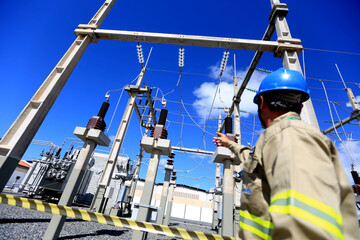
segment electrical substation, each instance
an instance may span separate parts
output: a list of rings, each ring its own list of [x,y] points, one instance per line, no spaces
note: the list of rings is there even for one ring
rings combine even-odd
[[[218,147],[213,151],[206,149],[204,135],[214,135],[216,131],[225,133],[230,140],[240,143],[245,141],[251,149],[256,142],[245,140],[241,134],[240,105],[244,91],[254,91],[248,86],[253,73],[268,71],[257,67],[264,52],[272,54],[281,61],[284,68],[303,72],[298,56],[304,50],[300,39],[292,38],[286,17],[289,10],[287,5],[276,0],[270,0],[269,22],[261,40],[145,32],[106,30],[100,28],[117,0],[106,0],[88,24],[80,24],[75,31],[76,38],[69,48],[30,100],[0,141],[0,187],[5,193],[53,204],[83,209],[98,216],[106,215],[105,219],[132,219],[135,223],[120,225],[132,230],[132,240],[146,239],[149,232],[170,236],[174,230],[158,230],[159,226],[171,226],[175,222],[185,222],[197,225],[205,225],[218,234],[217,239],[227,239],[234,238],[239,228],[241,191],[242,185],[242,166],[238,157],[225,147]],[[88,122],[80,126],[74,126],[73,134],[59,146],[49,142],[35,140],[34,137],[62,90],[89,45],[93,45],[102,40],[108,40],[133,43],[140,67],[135,80],[128,79],[124,87],[117,90],[109,90],[100,106],[87,116]],[[176,104],[180,105],[180,137],[174,140],[171,131],[169,116],[174,115],[171,102],[166,96],[171,94],[177,89],[182,97],[182,84],[184,75],[186,47],[220,48],[224,50],[219,70],[218,81],[212,103],[201,122],[189,113],[189,106],[181,99]],[[178,47],[178,63],[177,82],[174,89],[165,94],[146,79],[153,48],[145,53],[142,44],[161,45],[174,45]],[[255,52],[243,78],[238,78],[234,56],[233,92],[231,105],[222,107],[214,107],[215,98],[220,98],[220,83],[230,57],[231,50],[245,50]],[[213,175],[193,177],[196,182],[205,177],[212,182],[212,188],[206,190],[180,182],[190,170],[182,170],[176,166],[182,159],[183,154],[199,156],[212,165]],[[332,119],[332,126],[321,131],[325,134],[332,134],[339,128],[354,121],[360,122],[360,108],[351,88],[346,86],[343,81],[352,110],[348,117],[337,122]],[[58,214],[54,213],[42,239],[58,239],[68,214],[65,210]],[[182,137],[185,116],[192,120],[189,125],[201,129],[202,135],[200,147],[189,147]],[[129,128],[133,114],[140,124],[141,137],[132,143],[138,150],[136,159],[129,158],[123,144],[134,130]],[[316,128],[320,129],[312,101],[310,98],[304,105],[301,115],[302,119]],[[32,163],[21,160],[30,143],[45,146],[38,159],[33,159]],[[119,126],[111,126],[117,129],[116,135],[110,137],[107,131],[112,123],[115,112],[110,121],[106,122],[104,118],[110,119],[109,104],[116,105],[116,109],[121,115]],[[351,173],[355,184],[353,185],[358,207],[360,204],[360,180],[353,161]],[[112,93],[121,90],[121,97],[129,99],[124,109],[118,108]],[[186,239],[212,239],[200,237],[190,231],[184,233],[180,231],[175,237],[183,238],[187,234],[192,237]],[[208,124],[210,119],[218,124],[212,130]],[[75,218],[91,221],[83,213]],[[157,177],[160,171],[165,177],[159,181]],[[140,177],[140,169],[147,174],[145,178]],[[204,167],[204,163],[200,162],[195,167]],[[3,200],[11,195],[1,195]],[[275,35],[277,41],[270,41]],[[213,108],[218,116],[214,117]]]

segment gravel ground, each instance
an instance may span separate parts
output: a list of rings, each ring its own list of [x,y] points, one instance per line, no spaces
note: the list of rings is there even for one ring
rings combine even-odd
[[[36,211],[8,205],[4,204],[0,204],[0,240],[27,239],[42,239],[43,236],[51,219],[51,214]],[[60,235],[59,239],[132,239],[132,231],[111,226],[74,219],[68,218],[65,223]],[[184,228],[188,230],[210,233],[216,233],[207,227],[175,222],[170,223],[170,226]],[[148,234],[148,240],[163,239],[173,239],[171,238],[152,234]]]

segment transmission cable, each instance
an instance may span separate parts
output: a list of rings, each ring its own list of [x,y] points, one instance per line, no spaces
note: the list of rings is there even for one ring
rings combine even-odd
[[[352,164],[356,165],[356,166],[358,165],[354,163],[354,160],[348,149],[346,145],[340,137],[338,133],[336,127],[335,129],[335,125],[331,109],[330,102],[328,98],[328,97],[327,93],[326,88],[323,82],[321,81],[324,91],[328,105],[330,115],[331,119],[334,129],[335,132],[337,136],[339,141],[344,145],[345,149],[347,152],[351,160]]]
[[[208,122],[210,118],[213,106],[215,102],[216,96],[220,86],[221,82],[221,80],[223,72],[225,69],[227,62],[229,54],[228,49],[224,52],[222,61],[220,67],[220,71],[218,83],[215,91],[211,106],[209,112],[209,114],[205,122],[204,132],[203,133],[199,148],[200,148],[202,140],[203,142],[204,140],[205,134],[205,130]]]

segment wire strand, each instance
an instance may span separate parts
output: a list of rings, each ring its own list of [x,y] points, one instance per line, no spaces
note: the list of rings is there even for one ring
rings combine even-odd
[[[326,88],[323,82],[321,80],[322,85],[324,89],[324,91],[328,105],[329,110],[331,119],[334,129],[335,132],[337,136],[339,141],[343,144],[347,152],[348,153],[352,163],[352,164],[356,165],[354,163],[354,160],[351,155],[346,146],[343,142],[343,141],[340,137],[338,133],[336,127],[335,129],[335,125],[331,109],[330,102],[328,98],[328,97],[327,93]]]
[[[117,102],[117,104],[115,108],[114,112],[111,119],[106,133],[108,134],[109,131],[113,120],[117,110],[119,104],[124,91],[124,87],[123,86],[122,91]],[[108,93],[110,92],[109,90]]]
[[[360,57],[360,53],[348,52],[341,51],[329,50],[320,49],[310,48],[302,48],[304,49],[314,51],[326,52],[333,53],[347,54],[352,55],[359,55]]]

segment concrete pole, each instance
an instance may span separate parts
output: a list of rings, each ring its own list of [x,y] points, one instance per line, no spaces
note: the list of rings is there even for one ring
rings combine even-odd
[[[213,214],[212,225],[212,229],[217,229],[219,221],[218,213],[219,209],[219,205],[220,199],[219,194],[217,189],[220,187],[220,180],[221,182],[220,175],[221,167],[220,163],[216,163],[215,183],[215,187],[213,195]],[[222,115],[218,115],[218,131],[220,131],[222,123],[221,116]]]
[[[163,224],[165,225],[169,225],[171,216],[172,208],[174,193],[176,186],[176,172],[173,172],[173,176],[171,182],[170,180],[169,192],[167,205],[165,218]]]
[[[130,86],[130,90],[131,94],[127,106],[125,110],[119,127],[112,146],[107,163],[106,164],[98,185],[94,198],[90,207],[90,211],[100,212],[104,212],[106,207],[106,189],[109,187],[112,175],[116,165],[118,155],[123,143],[124,139],[130,120],[138,93],[141,91],[140,86],[144,76],[146,68],[143,68],[140,74],[135,86]]]
[[[96,148],[97,144],[103,146],[109,146],[110,140],[103,132],[105,125],[103,119],[107,110],[109,105],[108,103],[104,103],[99,113],[99,117],[94,117],[89,121],[88,128],[76,127],[74,134],[85,142],[73,169],[58,204],[65,206],[71,206],[75,196],[79,188],[82,181],[90,159],[94,149]],[[43,239],[48,240],[56,239],[58,238],[67,217],[59,215],[53,215],[49,225],[46,231]],[[103,129],[97,129],[99,125],[104,125]]]
[[[161,155],[165,155],[169,156],[171,153],[171,145],[170,140],[167,140],[167,132],[165,126],[167,114],[168,111],[166,109],[162,109],[160,115],[158,124],[154,128],[151,135],[153,137],[148,137],[144,136],[141,142],[141,145],[147,153],[151,153],[151,156],[146,177],[142,194],[139,205],[139,208],[137,217],[137,221],[143,222],[149,220],[149,210],[151,202],[154,187],[160,158]],[[146,234],[138,231],[134,231],[132,239],[134,240],[138,240],[146,238]]]
[[[288,10],[286,4],[282,4],[279,0],[270,0],[273,11],[272,9],[273,16],[270,20],[274,22],[278,39],[277,41],[285,44],[292,43],[297,40],[292,38],[288,24],[286,19],[286,15]],[[283,66],[284,68],[297,71],[302,72],[297,52],[294,50],[283,50],[281,55]],[[311,98],[308,101],[304,102],[301,114],[302,119],[316,128],[319,129],[317,118],[312,103]]]
[[[2,191],[11,175],[14,171],[18,163],[21,159],[51,108],[81,57],[92,40],[89,35],[78,36],[63,57],[51,72],[9,129],[0,141],[0,192]],[[99,10],[84,28],[91,29],[89,28],[95,29],[99,28],[107,15],[116,1],[117,0],[107,0],[100,8]]]
[[[213,204],[213,214],[212,229],[216,229],[218,227],[219,219],[218,213],[219,209],[220,197],[220,193],[216,192],[219,190],[217,190],[220,186],[220,181],[221,181],[220,177],[221,167],[220,163],[216,163],[216,168],[215,183],[215,187],[213,199],[214,199]]]
[[[153,190],[157,173],[158,166],[161,152],[158,150],[153,150],[153,152],[151,156],[144,186],[141,199],[140,200],[139,208],[137,217],[137,221],[142,221],[140,222],[148,221],[149,207],[150,207]],[[144,233],[138,231],[134,231],[133,234],[133,240],[138,240],[143,239]]]
[[[226,236],[230,236],[230,237],[234,236],[234,220],[233,216],[234,200],[234,188],[233,171],[233,167],[231,159],[225,159],[224,161],[223,178],[223,195],[222,193],[223,202],[222,207],[223,205],[222,212],[222,224],[221,235]]]
[[[163,224],[163,218],[164,216],[167,199],[169,186],[170,177],[174,167],[173,166],[173,160],[169,159],[168,162],[165,167],[165,175],[164,180],[161,197],[160,206],[158,210],[156,223],[159,224]]]
[[[241,188],[242,183],[239,181],[234,181],[235,188],[234,195],[234,202],[235,206],[234,211],[234,230],[235,236],[238,231],[239,231],[240,211]],[[234,132],[235,138],[239,144],[241,141],[240,118],[239,101],[234,100]],[[236,63],[235,54],[234,56],[234,97],[235,97],[238,91],[238,78],[236,75]],[[234,165],[234,171],[238,172],[242,169],[242,165]]]
[[[234,186],[233,169],[233,165],[240,165],[240,159],[233,153],[227,148],[223,147],[218,147],[214,153],[213,158],[213,162],[223,164],[223,178],[222,201],[222,222],[221,235],[232,237],[234,236]],[[232,117],[225,117],[225,134],[230,140],[235,141],[235,136],[232,132]]]

